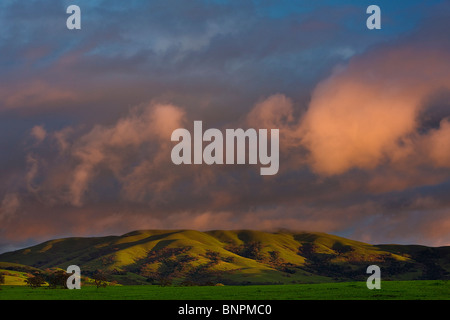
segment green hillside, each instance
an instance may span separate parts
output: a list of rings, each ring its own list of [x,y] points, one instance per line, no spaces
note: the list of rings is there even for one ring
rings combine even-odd
[[[27,275],[36,272],[41,272],[42,270],[32,267],[24,265],[14,263],[4,262],[0,262],[0,274],[3,274],[5,278],[5,285],[26,285],[25,281],[27,277]]]
[[[247,230],[217,230],[205,232],[190,230],[140,230],[117,236],[82,238],[67,238],[51,240],[29,248],[1,254],[0,259],[3,263],[13,263],[43,270],[50,268],[60,268],[64,269],[73,264],[80,266],[82,274],[89,277],[100,269],[110,279],[122,284],[199,285],[211,284],[264,284],[313,283],[363,280],[367,278],[366,270],[368,265],[375,264],[381,267],[383,279],[402,280],[429,279],[448,279],[450,271],[450,247],[435,248],[420,246],[382,245],[376,246],[324,233],[283,231],[267,232]],[[16,272],[29,272],[32,270],[21,270],[17,264]],[[5,269],[0,263],[0,269]]]

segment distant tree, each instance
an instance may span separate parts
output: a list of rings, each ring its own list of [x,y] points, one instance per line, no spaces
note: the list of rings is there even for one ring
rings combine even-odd
[[[164,258],[161,263],[157,271],[156,277],[161,287],[162,286],[168,286],[172,284],[172,280],[179,272],[183,268],[183,264],[179,264],[178,260],[174,258]]]
[[[94,280],[94,284],[95,284],[97,288],[104,287],[108,286],[107,285],[107,278],[105,274],[102,271],[98,270],[97,271],[97,272],[93,274],[92,279]]]
[[[333,250],[340,255],[353,251],[353,248],[349,245],[345,245],[340,242],[336,242],[332,247]]]
[[[0,285],[6,284],[5,283],[5,275],[2,273],[0,273]]]
[[[241,253],[243,246],[239,246],[233,243],[229,243],[223,248],[226,250],[236,254],[241,255]]]
[[[102,257],[101,260],[103,266],[109,265],[114,263],[115,261],[116,263],[116,256],[111,254],[112,255],[105,256],[107,257]]]
[[[153,274],[151,275],[149,275],[146,280],[148,282],[153,285],[154,284],[156,284],[157,280],[157,276]]]
[[[292,274],[296,272],[295,269],[296,265],[293,264],[285,261],[284,259],[280,257],[280,253],[277,251],[270,251],[269,254],[270,255],[269,260],[269,264],[273,267],[280,271],[284,272],[288,274]]]
[[[262,247],[262,243],[258,241],[251,241],[241,245],[237,245],[233,243],[229,243],[223,248],[226,250],[241,256],[244,257],[256,260],[261,260],[263,257],[261,251]]]
[[[212,285],[218,282],[218,279],[219,275],[216,271],[212,270],[209,268],[209,264],[203,264],[193,268],[187,272],[185,280],[186,283],[191,283],[197,285]]]
[[[246,243],[243,249],[242,256],[252,259],[256,260],[260,260],[262,257],[261,252],[262,246],[261,242],[257,241],[253,241]]]
[[[215,265],[220,262],[220,257],[219,252],[208,250],[207,249],[205,256],[211,261],[211,265]]]
[[[224,262],[233,263],[235,260],[233,256],[225,256],[227,257],[223,257],[222,259]]]
[[[185,253],[186,251],[184,247],[183,250],[166,250],[162,249],[158,251],[164,250],[164,252],[153,252],[145,261],[153,261],[144,264],[135,272],[147,278],[146,281],[153,285],[157,285],[166,286],[171,284],[174,278],[182,278],[185,273],[191,268],[191,262],[197,260],[198,258],[189,255]],[[156,270],[155,269],[155,264],[158,263]]]
[[[164,278],[160,278],[159,281],[160,286],[163,287],[172,285],[172,279],[168,277]]]
[[[197,284],[191,280],[186,279],[184,280],[179,284],[182,286],[194,286]]]
[[[63,270],[55,270],[57,271],[52,271],[48,272],[45,278],[45,279],[48,283],[50,288],[55,288],[60,287],[65,288],[67,284],[66,283],[70,275],[68,274]]]
[[[269,262],[270,263],[276,266],[281,264],[283,261],[280,257],[280,255],[278,251],[270,251],[269,254],[270,255]]]
[[[28,275],[27,280],[26,278],[25,282],[26,284],[33,288],[41,287],[45,282],[44,278],[40,274],[36,274],[34,275]]]
[[[307,242],[305,243],[303,243],[298,249],[298,255],[308,258],[314,255],[318,249],[316,244]]]

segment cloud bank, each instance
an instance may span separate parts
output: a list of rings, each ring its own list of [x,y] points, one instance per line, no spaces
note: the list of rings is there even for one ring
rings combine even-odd
[[[102,235],[146,228],[234,229],[243,228],[269,229],[286,228],[329,232],[373,243],[390,242],[448,245],[450,170],[450,48],[443,29],[448,28],[449,5],[439,1],[426,5],[413,1],[407,17],[418,24],[405,27],[388,18],[385,33],[370,34],[347,23],[360,8],[351,4],[337,9],[333,5],[291,8],[287,3],[260,7],[247,3],[216,3],[209,6],[196,1],[176,6],[161,4],[160,16],[154,15],[151,4],[126,7],[117,1],[103,11],[113,21],[127,13],[136,17],[119,27],[113,24],[101,25],[91,9],[104,3],[93,1],[88,5],[84,25],[87,31],[76,36],[55,30],[51,23],[41,25],[47,32],[35,32],[36,17],[23,21],[23,32],[28,35],[22,42],[12,42],[11,36],[22,32],[10,19],[18,16],[16,4],[3,4],[2,23],[7,25],[11,35],[0,38],[0,47],[4,53],[0,59],[4,74],[0,76],[0,147],[5,151],[0,158],[0,251],[60,236]],[[258,166],[175,166],[170,159],[172,130],[182,127],[190,130],[194,120],[202,120],[205,128],[276,128],[280,130],[280,170],[276,176],[260,176]],[[60,12],[53,7],[39,7],[33,2],[24,13],[48,9],[42,19],[56,23]],[[152,12],[149,20],[144,12]]]

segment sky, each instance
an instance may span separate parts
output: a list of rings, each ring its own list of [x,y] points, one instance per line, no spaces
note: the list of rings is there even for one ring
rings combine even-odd
[[[172,0],[130,1],[109,0],[31,1],[5,0],[0,5],[0,252],[13,250],[58,237],[118,235],[139,229],[237,229],[321,231],[371,243],[423,244],[433,246],[450,245],[450,3],[446,1],[327,1],[283,0],[240,1]],[[170,156],[172,148],[171,133],[178,128],[192,129],[194,120],[202,120],[204,128],[263,128],[280,130],[280,169],[275,176],[260,176],[259,165],[173,165]],[[68,30],[66,7],[74,4],[81,8],[81,30]],[[381,8],[381,30],[366,28],[367,6],[374,4]]]

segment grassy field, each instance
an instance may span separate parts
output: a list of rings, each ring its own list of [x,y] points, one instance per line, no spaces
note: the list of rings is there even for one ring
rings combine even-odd
[[[34,289],[24,286],[2,286],[0,292],[0,300],[135,300],[415,300],[450,300],[450,281],[383,281],[380,290],[371,290],[367,289],[365,282],[353,282],[317,284],[234,286],[169,287],[149,286],[114,286],[98,289],[92,286],[84,286],[81,290],[51,289],[45,287]]]

